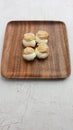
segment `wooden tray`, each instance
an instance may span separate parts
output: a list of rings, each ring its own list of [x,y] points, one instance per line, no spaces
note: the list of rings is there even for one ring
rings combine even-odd
[[[70,62],[69,55],[68,42],[67,38],[66,27],[64,23],[60,21],[12,21],[7,24],[7,25],[5,34],[3,51],[2,58],[1,70],[1,74],[6,78],[43,78],[47,79],[46,78],[50,79],[55,78],[65,78],[69,76],[70,74]],[[27,32],[31,32],[35,33],[40,29],[45,30],[50,34],[50,38],[48,43],[50,50],[50,54],[48,58],[44,60],[38,60],[37,58],[33,61],[32,62],[28,62],[24,60],[23,60],[22,56],[22,52],[23,48],[22,43],[23,34]]]

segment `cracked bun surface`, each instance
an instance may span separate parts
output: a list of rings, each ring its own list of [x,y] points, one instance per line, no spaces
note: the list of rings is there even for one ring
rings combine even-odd
[[[41,30],[39,30],[36,34],[36,41],[39,45],[42,41],[42,43],[48,43],[49,34],[45,31]]]
[[[31,47],[35,47],[36,43],[35,39],[35,35],[34,34],[30,32],[31,33],[25,33],[24,36],[23,41],[22,41],[24,46],[26,47],[30,46]]]
[[[49,49],[48,45],[44,43],[40,43],[40,45],[35,49],[36,55],[39,59],[43,59],[48,57],[49,53]]]
[[[35,50],[34,49],[30,47],[26,47],[23,51],[22,55],[24,59],[29,61],[34,60],[34,59],[36,56]]]

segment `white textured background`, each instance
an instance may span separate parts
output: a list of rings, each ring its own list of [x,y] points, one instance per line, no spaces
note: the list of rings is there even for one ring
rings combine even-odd
[[[73,72],[70,77],[65,80],[61,81],[61,80],[57,81],[57,80],[52,81],[34,80],[8,80],[1,77],[0,78],[0,130],[73,130]],[[67,27],[69,43],[71,60],[72,72],[73,70],[73,0],[0,0],[0,60],[1,58],[3,45],[3,41],[5,29],[7,22],[11,20],[40,20],[62,20],[66,23]]]

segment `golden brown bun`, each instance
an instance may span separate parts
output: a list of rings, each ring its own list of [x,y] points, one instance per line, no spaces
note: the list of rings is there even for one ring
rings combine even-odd
[[[46,31],[40,30],[36,33],[36,37],[37,36],[42,39],[48,39],[49,37],[49,35]]]
[[[26,47],[23,51],[23,54],[27,55],[30,54],[34,53],[34,49],[30,47]]]
[[[49,49],[48,45],[44,43],[40,43],[38,47],[37,48],[39,52],[44,53],[45,53],[49,52]]]
[[[35,40],[35,35],[32,33],[25,33],[24,36],[24,40],[29,41]]]

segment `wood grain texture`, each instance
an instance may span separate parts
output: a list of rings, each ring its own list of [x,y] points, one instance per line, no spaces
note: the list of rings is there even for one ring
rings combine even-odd
[[[69,55],[68,42],[66,30],[66,27],[64,23],[59,21],[12,21],[7,24],[4,41],[4,45],[3,50],[1,68],[1,72],[2,76],[6,77],[7,78],[43,78],[47,79],[58,78],[65,78],[69,76],[70,74],[70,60]],[[27,32],[31,32],[36,33],[39,29],[46,30],[50,35],[49,42],[48,42],[50,53],[49,57],[46,59],[42,60],[38,60],[37,58],[33,61],[29,62],[24,60],[22,57],[22,51],[24,47],[22,45],[23,34]]]

